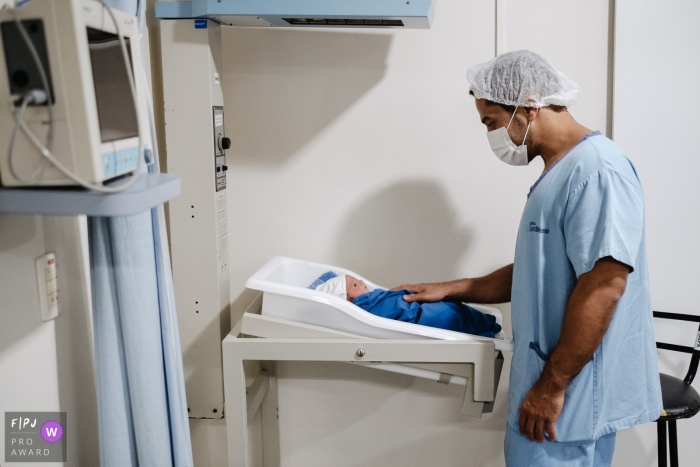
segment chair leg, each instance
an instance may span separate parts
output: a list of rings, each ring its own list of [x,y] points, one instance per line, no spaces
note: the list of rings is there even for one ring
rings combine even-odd
[[[666,421],[661,420],[657,420],[657,428],[658,450],[658,467],[667,467],[667,448],[666,425]]]
[[[668,422],[669,426],[669,441],[670,463],[670,467],[678,467],[678,456],[677,435],[677,431],[676,420],[671,420]]]

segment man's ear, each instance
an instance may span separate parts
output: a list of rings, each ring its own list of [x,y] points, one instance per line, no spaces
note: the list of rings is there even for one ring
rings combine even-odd
[[[524,107],[526,114],[527,121],[530,122],[534,121],[540,110],[539,108],[533,107]]]

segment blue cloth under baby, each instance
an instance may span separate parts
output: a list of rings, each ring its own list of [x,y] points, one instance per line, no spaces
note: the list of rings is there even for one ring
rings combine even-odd
[[[458,301],[445,301],[430,303],[406,302],[402,296],[413,293],[407,290],[393,291],[377,289],[372,292],[364,294],[356,298],[352,303],[373,314],[385,318],[453,331],[493,338],[501,330],[501,326],[497,323],[495,316],[483,313]]]

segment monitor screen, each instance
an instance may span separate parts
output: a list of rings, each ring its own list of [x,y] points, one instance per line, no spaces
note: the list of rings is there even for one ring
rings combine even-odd
[[[124,38],[129,55],[129,70],[127,70],[118,36],[89,28],[87,32],[100,129],[101,139],[104,143],[138,136],[138,127],[135,107],[127,73],[133,73],[133,70],[129,38]]]

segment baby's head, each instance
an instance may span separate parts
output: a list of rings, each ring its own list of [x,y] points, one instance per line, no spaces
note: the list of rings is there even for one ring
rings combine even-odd
[[[370,292],[370,291],[366,284],[361,280],[347,274],[345,277],[347,300],[352,301],[361,295],[365,294]]]
[[[371,292],[370,291],[366,284],[361,280],[349,275],[343,275],[333,278],[318,286],[316,290],[332,294],[338,296],[347,300],[352,301],[361,295]]]

